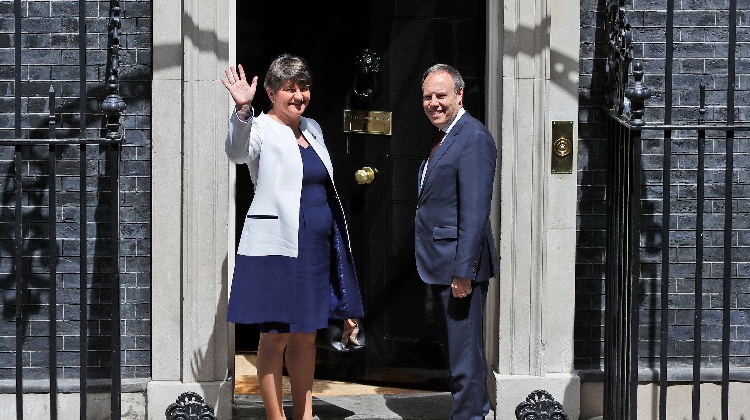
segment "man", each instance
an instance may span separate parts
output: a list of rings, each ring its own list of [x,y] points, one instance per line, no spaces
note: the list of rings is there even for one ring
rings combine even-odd
[[[422,165],[419,176],[419,191],[415,221],[415,243],[417,267],[421,279],[432,287],[434,294],[439,296],[445,318],[453,400],[451,420],[483,419],[490,409],[490,403],[487,382],[487,371],[483,340],[483,315],[489,278],[494,277],[498,272],[494,242],[489,219],[497,152],[493,138],[484,125],[467,113],[463,107],[464,82],[459,72],[450,65],[437,64],[426,71],[423,77],[423,107],[428,118],[440,131],[429,157]]]

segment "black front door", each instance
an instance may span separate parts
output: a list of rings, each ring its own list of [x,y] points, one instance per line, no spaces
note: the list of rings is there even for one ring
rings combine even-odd
[[[306,115],[320,122],[334,165],[335,181],[347,214],[356,266],[365,305],[367,348],[350,354],[339,354],[319,349],[316,376],[405,385],[424,388],[442,388],[446,387],[447,367],[441,315],[429,288],[419,279],[414,262],[414,216],[416,205],[418,168],[428,152],[434,131],[421,109],[421,75],[428,67],[439,62],[457,66],[466,80],[465,108],[480,119],[484,118],[485,12],[483,0],[445,1],[390,0],[386,1],[310,2],[292,9],[282,2],[238,2],[238,60],[250,75],[258,75],[261,80],[270,61],[279,54],[286,52],[299,55],[309,61],[313,74],[310,105]],[[392,135],[348,133],[344,130],[344,110],[384,111],[392,114]],[[356,59],[367,48],[380,57],[380,69],[376,84],[361,78],[355,94]],[[238,220],[243,220],[252,188],[242,168],[238,168]],[[236,332],[238,351],[257,346],[257,334],[252,328],[239,326]],[[355,172],[364,167],[377,169],[371,184],[356,184]],[[268,109],[269,103],[264,94],[259,93],[254,105],[258,111]],[[374,89],[374,95],[364,93],[368,86]]]

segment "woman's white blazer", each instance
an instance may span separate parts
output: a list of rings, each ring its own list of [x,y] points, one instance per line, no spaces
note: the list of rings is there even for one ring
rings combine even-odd
[[[268,115],[263,113],[247,122],[240,120],[234,111],[230,118],[230,125],[225,144],[226,154],[232,162],[240,164],[246,163],[255,189],[255,194],[244,224],[237,253],[241,255],[253,256],[276,255],[297,257],[298,249],[299,210],[303,172],[303,167],[298,144],[291,128],[274,120]],[[324,143],[321,129],[316,121],[301,116],[301,129],[306,139],[323,162],[331,179],[333,172],[330,156]]]

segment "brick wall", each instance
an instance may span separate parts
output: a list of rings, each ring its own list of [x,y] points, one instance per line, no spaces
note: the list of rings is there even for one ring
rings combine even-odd
[[[606,120],[600,109],[605,97],[606,74],[605,69],[606,45],[603,30],[606,17],[602,1],[581,0],[581,30],[578,157],[578,187],[575,320],[574,329],[574,356],[576,369],[597,369],[601,366],[603,354],[603,318],[606,229],[606,166],[608,149],[606,138]]]
[[[580,106],[578,244],[576,287],[575,363],[578,369],[599,369],[602,363],[603,288],[606,230],[605,184],[607,147],[605,117],[598,108],[606,91],[605,59],[606,55],[606,34],[601,33],[606,17],[603,2],[584,0],[582,4],[581,85]],[[699,85],[702,79],[707,87],[706,121],[721,122],[727,119],[726,101],[728,66],[728,0],[676,2],[674,40],[673,123],[696,123],[698,117]],[[669,357],[672,368],[692,366],[693,326],[696,258],[697,164],[697,142],[695,132],[674,131],[671,151],[670,292]],[[644,133],[642,167],[642,248],[640,356],[642,368],[658,366],[660,327],[657,313],[661,280],[661,225],[663,141],[662,132],[648,131]],[[725,138],[722,132],[708,132],[706,142],[703,279],[702,366],[719,367],[721,362],[721,309],[722,305]],[[750,366],[750,269],[750,225],[749,150],[746,132],[736,132],[734,148],[732,258],[731,330],[732,342],[730,354],[733,369]],[[653,122],[664,122],[666,0],[626,2],[627,15],[633,28],[634,57],[643,63],[646,81],[654,95],[647,103],[646,120]],[[749,123],[750,31],[746,0],[739,0],[738,7],[735,121]]]
[[[150,221],[151,209],[151,83],[152,75],[151,14],[152,0],[126,0],[121,3],[123,9],[122,38],[123,52],[121,62],[121,94],[128,106],[123,119],[125,134],[121,171],[121,209],[122,231],[121,264],[122,318],[123,378],[150,378],[151,348],[151,237]]]
[[[120,92],[128,107],[121,120],[125,136],[120,163],[120,228],[122,375],[124,380],[150,377],[150,302],[151,244],[150,231],[151,1],[126,0],[122,2]],[[48,90],[53,85],[57,95],[56,118],[58,138],[80,137],[79,97],[79,3],[75,1],[30,1],[22,2],[21,39],[22,53],[21,82],[23,138],[47,138]],[[49,376],[48,347],[49,276],[46,179],[48,151],[46,147],[23,148],[23,164],[24,278],[29,287],[24,297],[24,375],[26,379],[43,379]],[[56,283],[59,375],[63,380],[79,377],[78,347],[80,328],[80,202],[79,146],[58,146],[57,214],[58,274]],[[105,280],[111,265],[107,259],[111,225],[107,221],[111,192],[108,187],[109,177],[105,163],[105,147],[88,146],[86,171],[88,276],[89,350],[90,377],[105,375],[110,325],[108,303],[112,292]],[[15,276],[13,266],[15,210],[13,147],[1,146],[0,155],[0,266],[0,380],[11,380],[15,374]],[[95,138],[102,135],[99,105],[107,92],[104,86],[108,41],[109,1],[90,1],[86,1],[86,138]],[[0,0],[0,139],[14,138],[15,54],[14,1]]]

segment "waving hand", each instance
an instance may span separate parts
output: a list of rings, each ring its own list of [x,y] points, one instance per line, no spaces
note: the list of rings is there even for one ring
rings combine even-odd
[[[237,70],[232,65],[227,71],[225,69],[226,79],[221,79],[222,83],[229,92],[236,105],[238,110],[239,110],[247,106],[248,112],[256,92],[258,76],[253,77],[251,83],[248,83],[242,66],[240,63]]]

